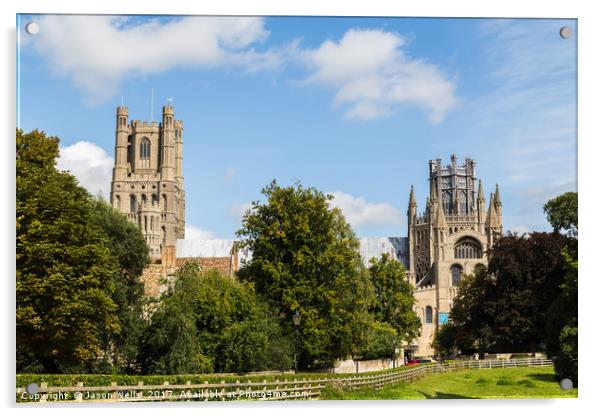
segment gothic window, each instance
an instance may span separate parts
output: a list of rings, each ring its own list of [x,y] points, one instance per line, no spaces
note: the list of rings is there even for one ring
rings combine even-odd
[[[144,230],[146,233],[148,229],[147,228],[148,225],[147,220],[147,216],[144,216]]]
[[[146,205],[147,201],[146,195],[144,193],[141,197],[141,201],[143,205]]]
[[[433,311],[431,306],[426,306],[425,311],[425,323],[430,324],[434,323],[433,322]]]
[[[458,259],[474,259],[482,257],[482,253],[481,249],[480,244],[475,241],[471,239],[463,239],[455,245],[454,250],[454,257]]]
[[[152,215],[150,218],[150,230],[153,231],[154,219],[154,218]]]
[[[128,164],[129,162],[131,167],[132,165],[133,167],[133,157],[132,138],[130,134],[128,137],[127,157]]]
[[[156,194],[152,194],[152,204],[154,205],[158,205],[158,195]]]
[[[134,195],[130,195],[130,213],[135,214],[137,210],[136,196]]]
[[[149,168],[150,166],[150,162],[151,144],[149,139],[145,137],[141,140],[140,145],[140,159],[141,167],[145,168]]]
[[[462,267],[456,264],[455,264],[451,266],[452,282],[452,286],[459,286],[461,278],[462,268]]]
[[[165,226],[162,226],[161,228],[162,240],[162,241],[163,246],[166,242],[166,231]]]
[[[453,211],[452,199],[451,192],[449,191],[442,191],[442,196],[443,210],[445,214],[451,214]]]
[[[459,194],[459,214],[463,214],[463,215],[467,214],[467,196],[466,191],[460,191]]]
[[[163,199],[163,211],[166,212],[167,210],[167,198],[165,194],[162,195]]]
[[[120,196],[118,195],[116,195],[115,200],[115,208],[120,209],[121,209],[121,205]]]

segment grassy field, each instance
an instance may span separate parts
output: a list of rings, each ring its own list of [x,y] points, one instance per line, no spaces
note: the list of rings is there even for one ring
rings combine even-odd
[[[524,398],[577,398],[577,389],[566,391],[561,389],[554,378],[554,372],[552,367],[522,367],[524,368],[467,370],[442,374],[431,375],[411,383],[402,383],[385,387],[381,390],[365,389],[350,391],[340,391],[332,388],[324,389],[320,399],[331,400],[352,400],[433,399]]]

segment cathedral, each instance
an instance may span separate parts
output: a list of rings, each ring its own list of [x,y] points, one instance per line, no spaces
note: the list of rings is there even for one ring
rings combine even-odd
[[[185,196],[182,170],[183,150],[183,123],[175,119],[173,106],[163,106],[161,123],[155,122],[128,121],[128,108],[121,106],[117,108],[116,121],[115,161],[111,186],[110,201],[113,207],[125,213],[130,220],[138,224],[144,235],[152,260],[175,258],[175,248],[177,239],[183,239],[185,234]]]
[[[502,233],[502,205],[498,185],[490,196],[487,209],[482,183],[476,177],[476,162],[467,157],[462,165],[458,164],[456,156],[452,155],[450,164],[443,167],[441,159],[429,161],[429,185],[430,195],[427,199],[425,212],[419,215],[417,207],[413,186],[410,193],[407,215],[408,219],[408,278],[415,288],[416,311],[422,322],[422,329],[420,337],[410,348],[415,356],[428,356],[434,353],[431,345],[436,330],[447,321],[463,274],[472,274],[476,265],[487,265],[487,251]]]
[[[368,268],[370,259],[386,253],[403,264],[407,270],[407,279],[414,285],[415,310],[422,322],[422,330],[419,338],[406,348],[414,356],[428,356],[434,353],[431,346],[436,329],[446,323],[462,276],[473,273],[476,265],[487,265],[487,251],[502,233],[502,205],[498,186],[492,194],[487,208],[482,184],[476,177],[476,162],[468,157],[459,165],[456,156],[452,155],[450,164],[444,167],[440,158],[429,162],[429,195],[424,213],[418,214],[413,186],[409,196],[407,237],[359,238],[361,257]],[[167,288],[166,283],[180,264],[193,259],[200,262],[202,267],[216,269],[226,276],[234,276],[242,261],[251,257],[253,253],[238,249],[234,240],[197,240],[185,239],[185,194],[182,170],[183,152],[183,123],[175,119],[173,106],[163,106],[161,122],[128,121],[128,109],[122,106],[117,108],[116,121],[115,158],[110,198],[111,204],[139,226],[149,247],[152,262],[141,276],[148,296],[157,296]]]

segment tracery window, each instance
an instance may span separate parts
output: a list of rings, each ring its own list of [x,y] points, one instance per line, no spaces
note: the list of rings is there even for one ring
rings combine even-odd
[[[449,191],[442,191],[442,196],[443,210],[445,214],[451,214],[453,210],[452,199],[451,192]]]
[[[141,166],[142,168],[146,168],[150,167],[151,144],[149,139],[145,137],[141,140],[140,145],[140,158]]]
[[[482,257],[482,251],[479,243],[471,239],[463,239],[455,245],[454,250],[454,257],[458,259],[473,259]]]

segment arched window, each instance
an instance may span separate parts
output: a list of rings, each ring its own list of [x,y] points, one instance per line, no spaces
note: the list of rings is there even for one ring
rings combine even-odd
[[[163,211],[166,212],[167,210],[167,198],[165,194],[162,195],[163,201]]]
[[[454,248],[454,257],[458,259],[473,259],[482,257],[482,253],[481,248],[479,243],[472,239],[463,239],[457,243]]]
[[[443,207],[442,207],[445,214],[452,214],[453,210],[452,199],[451,192],[446,190],[442,192],[442,199]]]
[[[462,267],[456,264],[455,264],[451,266],[452,282],[452,286],[459,286],[461,278],[462,268]]]
[[[141,140],[140,145],[140,158],[141,166],[142,168],[146,168],[150,167],[150,162],[151,144],[149,139],[145,137]]]
[[[165,245],[166,241],[166,231],[165,226],[162,226],[161,228],[162,240],[162,244]]]
[[[425,309],[425,323],[429,324],[433,323],[433,311],[431,306],[427,306]]]
[[[130,195],[130,213],[134,214],[137,210],[136,196],[134,195]]]
[[[154,193],[152,195],[152,204],[154,205],[158,205],[158,195]]]
[[[463,215],[467,214],[467,195],[466,191],[460,191],[458,195],[459,201],[458,200],[459,208],[459,214]]]
[[[121,208],[121,204],[120,197],[121,196],[117,195],[115,197],[115,209],[116,207],[119,211]]]
[[[141,197],[141,201],[143,205],[146,205],[147,201],[147,198],[145,194],[144,193]]]

